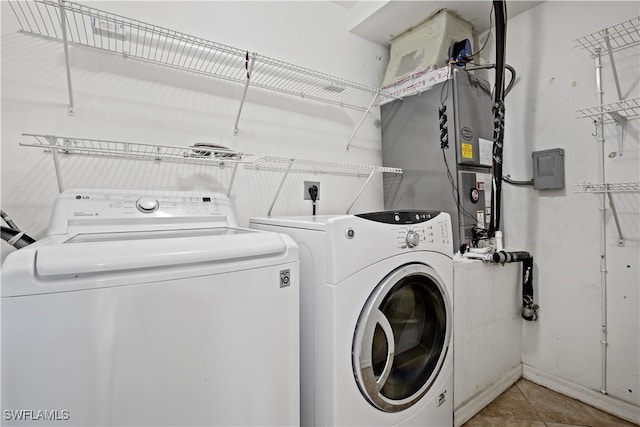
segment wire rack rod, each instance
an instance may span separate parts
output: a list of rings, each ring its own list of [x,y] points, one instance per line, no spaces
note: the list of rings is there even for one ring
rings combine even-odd
[[[328,162],[288,158],[271,157],[267,156],[257,159],[245,165],[245,168],[250,169],[282,172],[301,173],[326,174],[347,176],[368,177],[371,172],[384,172],[402,174],[402,169],[389,167]]]
[[[575,118],[589,118],[596,117],[603,113],[606,114],[613,112],[618,113],[625,118],[630,119],[640,117],[640,98],[634,98],[632,99],[624,100],[600,106],[595,106],[575,111],[579,115]],[[612,117],[610,120],[604,120],[607,121],[613,121]]]
[[[242,84],[246,82],[250,55],[256,59],[251,75],[251,85],[262,89],[362,111],[366,110],[372,99],[379,99],[378,103],[397,98],[378,89],[226,45],[76,3],[65,1],[61,4],[54,0],[10,1],[9,3],[22,31],[49,39],[63,41],[61,10],[65,11],[68,44],[88,47],[142,61]]]
[[[605,183],[589,183],[575,184],[576,189],[575,193],[605,193],[640,192],[640,182],[634,182]]]
[[[598,51],[605,53],[609,51],[609,45],[612,52],[635,45],[640,44],[640,17],[636,17],[587,35],[574,40],[574,48],[579,48],[586,49],[592,55],[596,55]]]
[[[23,134],[23,136],[31,138],[29,142],[21,142],[20,146],[35,147],[46,149],[53,149],[66,154],[75,154],[119,157],[123,158],[160,160],[184,163],[214,165],[225,165],[237,163],[249,163],[244,159],[251,155],[224,149],[216,149],[203,146],[182,147],[137,143],[57,136],[49,135]]]

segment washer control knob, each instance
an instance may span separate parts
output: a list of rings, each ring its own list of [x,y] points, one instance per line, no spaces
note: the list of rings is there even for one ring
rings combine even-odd
[[[159,202],[155,199],[147,197],[141,197],[136,202],[136,207],[140,212],[145,213],[151,213],[155,211],[159,208]]]
[[[406,243],[409,248],[412,248],[418,246],[420,242],[420,235],[416,232],[411,230],[407,232],[405,239]]]

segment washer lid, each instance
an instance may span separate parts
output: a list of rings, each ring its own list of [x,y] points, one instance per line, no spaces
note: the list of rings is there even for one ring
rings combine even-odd
[[[260,258],[286,252],[288,247],[279,234],[242,229],[228,228],[172,230],[137,232],[79,234],[61,243],[52,243],[41,247],[36,251],[35,270],[37,276],[44,277],[114,272],[155,268],[188,264]]]

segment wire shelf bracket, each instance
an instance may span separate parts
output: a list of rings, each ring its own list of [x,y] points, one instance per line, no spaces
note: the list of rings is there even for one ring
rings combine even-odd
[[[608,198],[618,234],[618,240],[617,244],[621,247],[625,245],[625,240],[617,212],[616,206],[613,198],[612,193],[636,193],[640,192],[640,182],[622,182],[620,183],[600,183],[596,184],[588,183],[576,184],[576,193],[589,193],[606,194],[607,198]]]
[[[324,103],[368,113],[377,99],[382,103],[399,97],[379,89],[275,59],[180,32],[66,0],[34,0],[26,1],[8,0],[20,28],[20,32],[64,43],[70,101],[69,112],[73,114],[73,98],[68,46],[79,46],[140,61],[217,79],[245,86],[234,127],[234,134],[238,134],[238,123],[249,86],[279,94]]]
[[[283,158],[266,156],[257,159],[243,166],[247,169],[282,172],[284,173],[267,214],[270,218],[273,209],[288,176],[292,173],[307,173],[324,174],[357,177],[368,177],[365,181],[346,210],[347,215],[349,213],[375,174],[385,172],[399,174],[403,173],[402,169],[389,167],[339,163],[297,159],[293,158]]]
[[[229,197],[233,186],[237,170],[239,165],[248,163],[247,157],[252,155],[225,149],[203,146],[179,147],[175,146],[148,144],[131,142],[115,141],[25,133],[21,135],[29,138],[28,142],[19,142],[21,146],[40,148],[50,150],[52,154],[58,187],[60,192],[64,192],[64,184],[62,171],[60,165],[60,154],[68,155],[75,154],[81,155],[114,157],[127,159],[161,161],[233,168],[226,193]]]
[[[623,100],[616,66],[613,53],[622,49],[640,44],[640,17],[636,17],[610,27],[605,28],[601,30],[574,40],[574,47],[585,49],[593,56],[596,56],[605,53],[609,56],[619,100]]]

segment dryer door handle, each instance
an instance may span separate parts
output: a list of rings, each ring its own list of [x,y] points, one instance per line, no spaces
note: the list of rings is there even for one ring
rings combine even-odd
[[[376,307],[371,310],[364,325],[364,333],[360,342],[358,354],[360,377],[364,387],[370,393],[379,394],[386,382],[391,372],[394,360],[395,350],[395,344],[393,330],[389,321],[384,314]],[[373,349],[376,327],[379,325],[384,334],[386,342],[386,354],[384,367],[378,376],[374,370]]]
[[[384,386],[391,372],[393,366],[395,351],[395,343],[393,330],[389,321],[384,314],[378,309],[376,312],[376,318],[377,324],[379,324],[384,332],[387,343],[387,359],[383,370],[380,376],[376,381],[378,390],[381,390]]]

